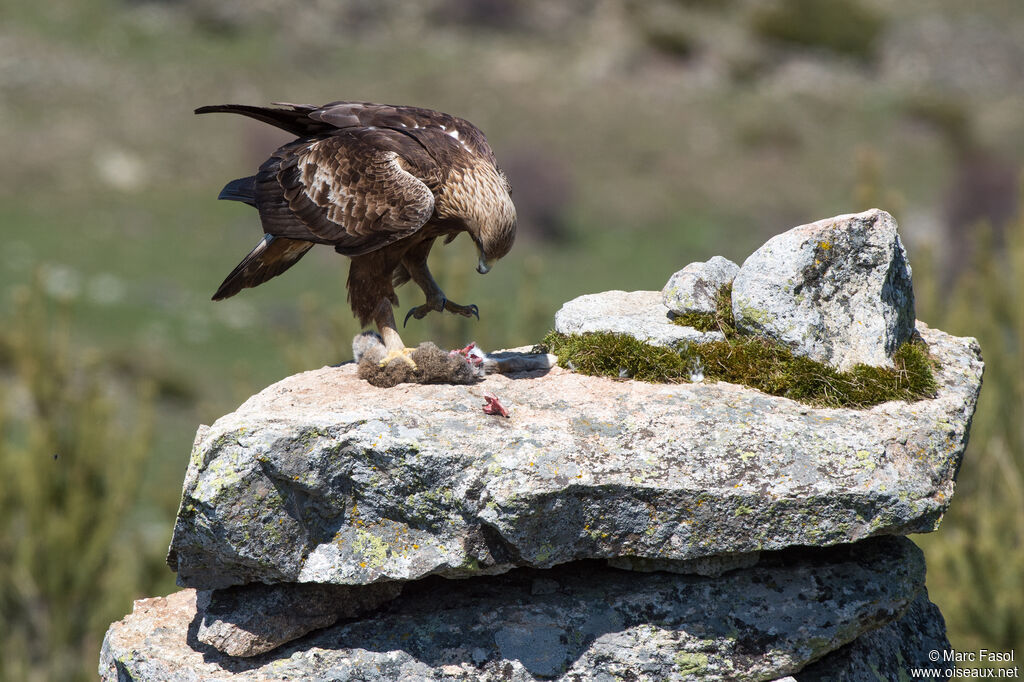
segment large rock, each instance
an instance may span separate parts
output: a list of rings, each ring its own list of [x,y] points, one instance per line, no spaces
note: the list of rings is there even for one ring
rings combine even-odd
[[[764,335],[790,345],[794,352],[845,370],[858,363],[879,366],[892,366],[891,353],[912,335],[914,328],[914,302],[910,268],[892,216],[875,208],[864,213],[839,216],[800,226],[774,237],[746,259],[733,281],[732,298],[736,327],[743,333]]]
[[[565,334],[578,334],[592,332],[609,332],[631,335],[651,345],[669,347],[724,339],[724,335],[719,331],[702,332],[690,327],[678,325],[672,322],[671,311],[663,302],[661,293],[656,291],[640,291],[628,292],[615,290],[581,296],[566,302],[555,314],[555,331]]]
[[[324,680],[484,680],[523,681],[552,678],[576,681],[618,679],[697,680],[770,680],[797,671],[866,633],[896,621],[923,591],[924,563],[920,551],[906,538],[882,538],[825,550],[792,550],[762,558],[760,565],[715,579],[666,573],[631,573],[584,561],[546,570],[522,569],[500,576],[455,581],[433,578],[411,584],[376,617],[342,623],[255,659],[233,659],[196,641],[196,593],[189,589],[164,598],[137,601],[132,615],[111,626],[103,643],[99,672],[105,681],[238,680],[289,679]]]
[[[687,559],[806,545],[831,545],[873,536],[933,531],[949,503],[980,385],[982,365],[976,343],[918,325],[937,362],[938,396],[911,404],[891,402],[866,410],[815,408],[727,383],[663,385],[582,376],[559,369],[515,377],[492,376],[476,386],[409,385],[379,390],[355,378],[355,366],[330,367],[294,376],[270,387],[196,435],[168,560],[182,586],[217,588],[252,582],[311,582],[349,584],[500,572],[519,566],[547,567],[583,558]],[[508,419],[485,415],[482,409],[484,392],[496,394],[512,414]]]
[[[672,275],[662,290],[662,301],[672,314],[699,313],[714,314],[717,310],[718,293],[721,287],[732,282],[739,270],[739,266],[722,256],[715,256],[705,262],[691,263]]]

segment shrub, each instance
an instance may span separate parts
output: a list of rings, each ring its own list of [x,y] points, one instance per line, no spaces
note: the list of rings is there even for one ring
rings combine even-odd
[[[863,60],[874,58],[877,43],[884,27],[884,20],[880,15],[856,0],[782,0],[765,6],[754,14],[752,28],[756,34],[769,40],[797,46],[821,49]]]
[[[136,573],[141,561],[132,529],[123,522],[133,505],[151,438],[150,389],[139,386],[118,397],[98,361],[76,351],[71,341],[68,309],[58,309],[37,287],[20,292],[16,313],[1,335],[6,389],[0,396],[0,465],[5,481],[0,487],[0,611],[5,629],[0,640],[0,679],[94,679],[95,665],[83,668],[83,661],[96,661],[100,637],[111,621],[121,618],[140,588]]]
[[[918,537],[928,562],[928,583],[931,597],[942,609],[954,650],[1009,650],[1024,641],[1024,592],[1021,588],[1021,577],[1024,573],[1024,423],[1021,411],[1024,404],[1024,214],[1007,228],[1005,246],[999,246],[986,228],[975,230],[974,262],[966,269],[948,296],[937,286],[935,273],[917,267],[917,276],[927,275],[919,302],[920,316],[950,332],[977,337],[986,364],[984,382],[952,504],[938,533]]]

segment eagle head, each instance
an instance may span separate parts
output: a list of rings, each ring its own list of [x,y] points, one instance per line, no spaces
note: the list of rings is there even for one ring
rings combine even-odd
[[[515,207],[510,196],[510,187],[504,174],[492,165],[477,173],[475,197],[466,216],[465,221],[469,232],[477,247],[479,256],[477,271],[481,274],[486,274],[497,260],[503,257],[510,251],[515,238],[517,219]]]

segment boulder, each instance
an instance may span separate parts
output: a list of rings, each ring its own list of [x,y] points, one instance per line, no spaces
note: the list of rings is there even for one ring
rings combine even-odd
[[[110,627],[103,644],[99,672],[105,681],[145,680],[151,682],[217,678],[224,681],[272,679],[345,680],[608,680],[632,675],[661,680],[770,680],[796,672],[848,644],[897,620],[923,594],[924,564],[921,552],[906,538],[880,538],[823,550],[795,549],[763,556],[759,565],[715,578],[659,572],[635,573],[609,568],[597,562],[574,562],[546,570],[519,569],[503,575],[465,580],[427,579],[410,585],[374,617],[344,622],[252,659],[233,659],[195,640],[198,619],[195,590],[184,590],[168,597],[137,601],[132,614]]]
[[[661,293],[656,291],[607,291],[601,293],[584,295],[566,302],[555,314],[555,331],[565,334],[577,334],[591,332],[609,332],[631,335],[651,345],[673,347],[688,343],[698,343],[724,339],[724,335],[718,331],[702,332],[690,327],[678,325],[672,322],[671,312],[662,299]]]
[[[937,362],[937,397],[913,403],[890,402],[865,410],[816,408],[730,384],[653,384],[583,376],[561,369],[509,376],[491,375],[475,386],[407,385],[381,390],[357,379],[354,364],[302,373],[269,387],[197,434],[168,558],[181,586],[209,589],[254,582],[313,582],[351,585],[414,580],[433,574],[462,577],[504,572],[518,566],[549,567],[579,559],[628,557],[679,560],[779,549],[794,545],[827,546],[875,536],[933,531],[950,502],[980,384],[982,367],[977,343],[918,325]],[[507,419],[483,413],[484,392],[499,397],[511,416]]]
[[[721,287],[732,282],[739,270],[739,266],[731,261],[721,256],[715,256],[705,262],[691,263],[672,275],[661,292],[663,302],[672,314],[681,315],[688,313],[715,313],[717,309],[717,296]]]
[[[747,258],[733,281],[732,298],[736,327],[741,333],[763,335],[786,344],[796,353],[844,370],[858,364],[892,367],[891,353],[911,337],[914,330],[914,302],[910,268],[893,217],[877,208],[864,213],[838,216],[794,228],[773,238]]]

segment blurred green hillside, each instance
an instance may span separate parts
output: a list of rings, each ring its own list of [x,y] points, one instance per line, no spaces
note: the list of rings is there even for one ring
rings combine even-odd
[[[318,248],[283,277],[215,305],[208,297],[262,234],[253,209],[215,199],[224,182],[249,174],[286,137],[266,126],[231,115],[192,116],[204,104],[365,100],[432,107],[465,117],[484,129],[512,183],[522,231],[516,248],[484,278],[474,273],[474,250],[462,240],[433,252],[432,269],[452,300],[480,305],[481,322],[431,316],[402,333],[410,345],[429,338],[452,347],[475,340],[488,349],[534,343],[546,332],[560,303],[580,294],[610,289],[657,289],[681,266],[719,253],[739,262],[770,236],[808,220],[880,206],[896,214],[915,270],[919,318],[951,332],[979,337],[989,370],[954,506],[939,532],[923,538],[933,599],[943,608],[955,649],[1007,648],[1024,641],[1024,345],[1024,228],[1019,201],[1024,142],[1024,6],[1016,0],[903,0],[719,0],[518,0],[357,0],[286,3],[275,0],[4,0],[0,5],[0,342],[0,541],[0,679],[92,679],[103,629],[131,609],[131,599],[173,590],[173,576],[162,565],[195,426],[218,418],[253,392],[289,373],[347,360],[355,325],[345,302],[346,259]],[[405,288],[400,311],[420,302],[418,292]]]

